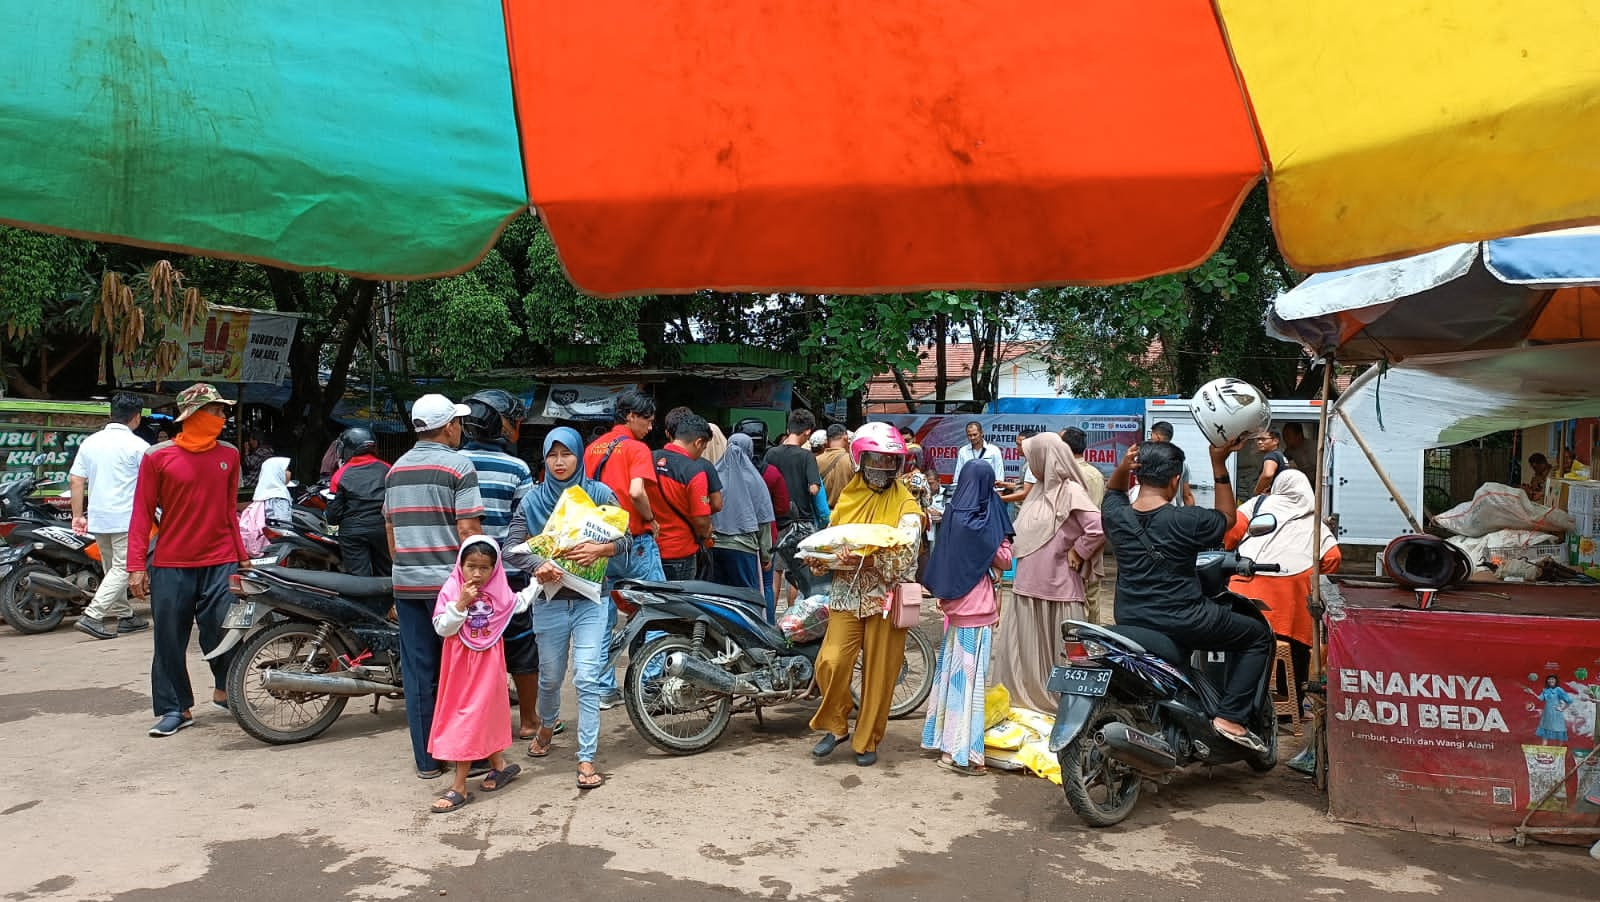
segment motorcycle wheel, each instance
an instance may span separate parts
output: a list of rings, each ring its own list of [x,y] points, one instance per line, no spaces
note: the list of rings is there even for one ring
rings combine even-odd
[[[1267,751],[1245,759],[1248,766],[1257,773],[1265,773],[1271,771],[1278,762],[1278,754],[1279,742],[1277,717],[1275,711],[1265,718],[1265,722],[1259,725],[1257,735],[1261,736],[1267,747]]]
[[[936,652],[931,642],[917,629],[910,629],[907,634],[904,660],[894,688],[889,715],[889,719],[902,719],[918,711],[930,695],[936,667]],[[859,656],[852,672],[851,691],[853,702],[859,707],[861,696],[861,661]]]
[[[1135,721],[1126,709],[1102,701],[1096,708],[1081,733],[1058,753],[1064,793],[1070,807],[1090,827],[1112,826],[1124,820],[1135,808],[1142,786],[1142,776],[1105,755],[1093,739],[1103,726],[1118,721],[1135,728]]]
[[[39,634],[54,630],[61,624],[70,604],[64,599],[46,596],[26,590],[20,585],[23,578],[33,573],[55,575],[55,571],[39,561],[27,561],[18,566],[0,582],[0,611],[6,622],[23,634]]]
[[[292,693],[276,696],[261,686],[255,676],[263,671],[277,669],[308,673],[325,673],[337,670],[337,656],[348,653],[335,634],[330,633],[325,643],[318,643],[319,628],[306,622],[292,621],[271,626],[254,633],[235,654],[227,675],[227,692],[234,717],[244,731],[258,740],[275,745],[292,744],[312,739],[327,729],[341,715],[349,697]]]
[[[731,719],[732,701],[730,697],[702,690],[679,678],[665,675],[666,656],[675,652],[691,653],[693,646],[690,638],[678,635],[666,635],[647,642],[630,660],[622,689],[627,713],[636,730],[650,743],[671,754],[686,755],[701,752],[715,744],[725,731]]]

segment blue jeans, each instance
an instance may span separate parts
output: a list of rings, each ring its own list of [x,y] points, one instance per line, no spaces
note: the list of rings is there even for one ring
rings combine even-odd
[[[560,689],[567,670],[569,646],[574,660],[574,684],[578,700],[578,762],[593,762],[596,752],[599,728],[599,708],[602,692],[600,681],[608,637],[605,633],[605,608],[616,609],[607,598],[600,604],[583,599],[571,600],[559,599],[534,601],[532,612],[539,649],[538,713],[544,723],[551,726],[559,717]]]
[[[427,750],[434,714],[440,670],[442,640],[435,631],[432,622],[434,603],[397,596],[395,605],[401,644],[401,662],[406,714],[416,769],[421,773],[438,769],[440,765]]]
[[[608,573],[606,592],[610,587],[610,582],[615,579],[631,579],[661,582],[665,580],[658,546],[652,533],[646,532],[640,535],[633,536],[629,558],[621,573],[616,574]],[[620,692],[614,669],[602,667],[599,682],[602,695],[610,695]],[[615,604],[607,598],[603,600],[606,610],[606,629],[605,642],[609,642],[616,629],[618,614]]]
[[[153,654],[151,668],[153,710],[156,717],[191,710],[194,699],[186,661],[191,632],[197,626],[201,648],[207,650],[215,648],[222,638],[222,623],[233,599],[228,590],[229,578],[237,569],[235,562],[204,567],[150,567],[148,571],[152,620]],[[215,690],[225,691],[229,666],[238,648],[208,662],[213,675]],[[235,705],[243,700],[232,700]]]

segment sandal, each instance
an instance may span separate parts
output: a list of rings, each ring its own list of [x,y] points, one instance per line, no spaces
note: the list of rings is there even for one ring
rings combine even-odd
[[[445,813],[457,810],[463,807],[473,800],[474,796],[470,793],[463,794],[451,789],[439,796],[435,804],[430,806],[428,810],[433,814]],[[437,806],[437,801],[444,801],[449,803],[446,807]]]
[[[528,757],[537,759],[546,757],[550,754],[553,743],[554,734],[552,730],[550,736],[541,740],[539,737],[535,737],[528,747],[526,753]],[[541,728],[541,733],[545,732]]]
[[[492,770],[486,774],[480,784],[481,791],[488,793],[496,792],[515,780],[521,771],[520,766],[514,763],[498,770]]]
[[[428,780],[436,779],[444,775],[444,768],[436,768],[429,771],[417,771],[416,775],[419,779]]]
[[[594,768],[591,762],[583,762],[591,767],[587,773],[581,767],[577,772],[577,787],[581,790],[589,790],[604,785],[606,778]],[[594,782],[584,782],[588,779]]]
[[[988,767],[981,765],[976,766],[958,764],[952,759],[945,759],[941,758],[937,763],[940,768],[965,776],[980,776],[988,774]]]
[[[1214,731],[1223,738],[1259,754],[1264,754],[1269,751],[1264,741],[1252,732],[1248,731],[1241,734],[1235,734],[1219,728],[1213,727]]]

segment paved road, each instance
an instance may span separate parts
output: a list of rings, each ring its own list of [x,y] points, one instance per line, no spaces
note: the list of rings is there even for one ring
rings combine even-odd
[[[1577,848],[1494,846],[1347,826],[1326,820],[1319,795],[1285,768],[1260,778],[1237,766],[1192,774],[1150,797],[1122,827],[1094,832],[1078,825],[1053,785],[1025,776],[961,777],[940,770],[915,747],[921,721],[894,724],[879,766],[861,770],[846,756],[814,766],[803,705],[779,710],[760,731],[744,716],[715,750],[689,759],[661,756],[636,737],[621,708],[604,714],[601,765],[611,782],[584,796],[576,790],[569,737],[542,763],[520,758],[530,772],[501,795],[484,797],[448,818],[422,812],[437,785],[412,777],[401,709],[388,703],[377,715],[355,703],[322,740],[276,749],[247,738],[223,711],[201,710],[195,727],[166,740],[147,739],[149,639],[142,635],[97,643],[69,629],[31,638],[0,626],[0,744],[8,759],[0,780],[0,898],[307,902],[328,899],[494,899],[525,895],[592,900],[826,899],[1015,900],[1080,897],[1242,901],[1310,898],[1585,899],[1600,898],[1600,865]],[[196,655],[191,672],[203,688],[206,671]]]

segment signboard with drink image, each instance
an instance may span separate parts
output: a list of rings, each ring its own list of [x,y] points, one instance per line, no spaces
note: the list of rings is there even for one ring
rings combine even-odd
[[[287,378],[289,351],[294,339],[298,318],[292,315],[212,305],[203,321],[198,321],[186,333],[177,323],[169,323],[160,343],[119,359],[119,381],[126,385],[165,380],[279,384]],[[162,348],[171,348],[165,356],[176,361],[169,372],[156,370],[155,362]]]

